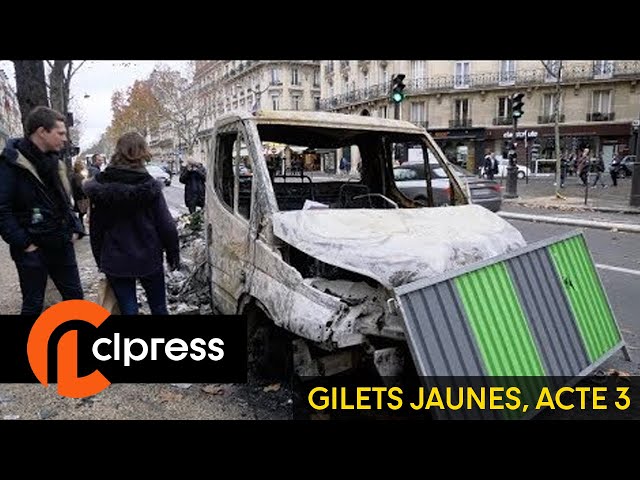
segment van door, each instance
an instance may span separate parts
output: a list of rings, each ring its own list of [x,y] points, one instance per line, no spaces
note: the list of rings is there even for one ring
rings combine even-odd
[[[216,132],[214,169],[212,177],[213,189],[212,195],[207,195],[207,232],[212,294],[213,302],[226,314],[236,313],[239,298],[248,289],[247,282],[251,275],[252,265],[250,261],[249,236],[253,184],[252,169],[246,145],[246,135],[240,123],[235,123]]]

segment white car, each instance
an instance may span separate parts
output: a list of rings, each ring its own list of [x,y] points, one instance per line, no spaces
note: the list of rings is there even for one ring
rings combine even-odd
[[[494,174],[494,178],[497,177],[507,177],[508,171],[509,160],[504,158],[500,156],[495,156],[498,161],[498,173]],[[527,176],[531,176],[531,172],[528,167],[521,165],[517,165],[518,169],[517,176],[518,179],[523,179]],[[485,178],[484,168],[485,167],[481,167],[480,171],[480,175]]]
[[[157,165],[147,165],[146,168],[149,174],[156,179],[162,182],[164,186],[171,186],[171,176],[161,167]]]

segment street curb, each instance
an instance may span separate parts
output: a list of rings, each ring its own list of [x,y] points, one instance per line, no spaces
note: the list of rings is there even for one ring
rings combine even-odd
[[[590,206],[566,205],[558,205],[538,204],[525,201],[516,201],[505,199],[504,203],[514,204],[520,206],[530,208],[538,208],[550,210],[571,211],[593,211],[607,213],[614,213],[636,215],[640,215],[640,208],[636,209],[636,208],[627,209],[623,208]]]
[[[601,222],[568,218],[541,216],[543,215],[535,215],[523,214],[511,212],[500,211],[496,213],[502,217],[517,220],[521,220],[546,223],[569,225],[585,227],[634,233],[640,233],[640,225],[635,225],[619,223]]]

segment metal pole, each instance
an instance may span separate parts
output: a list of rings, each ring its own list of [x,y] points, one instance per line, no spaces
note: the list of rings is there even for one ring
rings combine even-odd
[[[513,131],[511,149],[509,156],[509,164],[507,168],[507,174],[506,189],[504,195],[505,198],[514,198],[518,197],[517,190],[517,176],[516,155],[516,141],[517,121],[518,121],[517,117],[513,117]]]
[[[635,154],[635,160],[633,166],[631,190],[630,199],[630,206],[640,206],[640,160],[639,162],[640,154],[640,126],[636,131]]]

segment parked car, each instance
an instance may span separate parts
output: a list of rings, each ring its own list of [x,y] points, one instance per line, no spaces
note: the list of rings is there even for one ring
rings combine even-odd
[[[507,177],[508,172],[507,168],[509,164],[509,160],[504,158],[500,156],[495,156],[498,161],[498,173],[493,175],[496,177]],[[519,179],[523,179],[527,176],[531,176],[531,172],[528,167],[521,165],[517,165],[518,169],[517,178]],[[480,171],[480,175],[484,177],[484,167],[481,167]]]
[[[636,155],[626,155],[622,160],[620,165],[619,176],[621,178],[628,177],[632,176],[634,167],[634,163],[636,159]]]
[[[449,165],[453,173],[465,184],[469,187],[472,202],[481,205],[494,212],[500,211],[502,203],[502,190],[500,184],[494,180],[481,178],[456,165]],[[417,201],[427,201],[425,168],[423,163],[416,162],[414,163],[407,163],[394,167],[394,179],[399,190],[408,197]],[[450,190],[449,179],[444,170],[437,164],[430,163],[432,182],[433,199],[436,206],[449,206]]]
[[[155,178],[160,181],[166,186],[171,186],[171,175],[165,171],[162,167],[155,165],[147,165],[146,168],[149,174]]]

